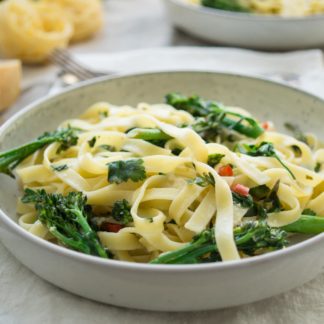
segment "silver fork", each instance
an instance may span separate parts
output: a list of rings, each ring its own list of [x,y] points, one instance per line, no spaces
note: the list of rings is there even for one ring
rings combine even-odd
[[[111,74],[112,73],[104,73],[100,72],[87,68],[80,63],[74,58],[71,55],[66,49],[58,48],[52,52],[50,56],[50,60],[62,69],[59,76],[64,86],[72,85],[77,82]]]

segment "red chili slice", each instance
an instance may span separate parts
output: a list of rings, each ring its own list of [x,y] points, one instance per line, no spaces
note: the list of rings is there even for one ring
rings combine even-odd
[[[233,168],[229,165],[225,165],[227,166],[223,166],[218,170],[218,174],[221,176],[225,176],[223,177],[227,176],[228,177],[233,176]]]
[[[242,196],[247,197],[249,194],[249,188],[243,185],[239,184],[236,184],[231,187],[231,189],[232,191]]]
[[[106,222],[102,224],[101,224],[100,228],[103,232],[104,231],[110,232],[117,233],[124,227],[122,225],[118,224],[111,223],[107,222]]]
[[[264,121],[261,125],[263,129],[267,131],[268,130],[270,129],[270,124],[267,120],[265,123]]]

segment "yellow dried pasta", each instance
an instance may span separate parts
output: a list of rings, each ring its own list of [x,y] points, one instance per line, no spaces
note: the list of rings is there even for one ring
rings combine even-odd
[[[66,47],[73,33],[73,26],[59,7],[49,3],[33,3],[27,0],[9,0],[0,5],[0,50],[5,56],[9,57],[20,58],[23,62],[32,63],[37,63],[44,60],[55,47]]]
[[[103,23],[103,14],[102,5],[100,0],[42,0],[42,2],[47,3],[52,3],[56,4],[61,7],[68,16],[74,27],[74,32],[71,40],[74,42],[80,41],[86,39],[90,37],[94,34],[102,27]]]

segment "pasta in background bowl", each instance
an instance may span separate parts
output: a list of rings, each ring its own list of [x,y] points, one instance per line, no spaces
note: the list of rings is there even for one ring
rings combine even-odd
[[[211,42],[244,47],[252,48],[276,50],[283,50],[314,47],[320,46],[324,44],[324,37],[319,31],[324,29],[324,2],[321,0],[244,0],[224,0],[226,1],[211,0],[164,0],[166,4],[172,23],[181,29],[195,36]]]
[[[62,142],[68,150],[59,153],[57,144],[48,146],[16,169],[23,183],[33,190],[42,187],[48,192],[68,194],[73,186],[80,186],[80,190],[87,194],[89,203],[98,211],[106,206],[110,209],[117,200],[125,199],[136,209],[132,215],[145,223],[135,227],[144,234],[145,240],[136,241],[139,233],[123,242],[114,242],[103,232],[99,235],[102,242],[123,246],[122,251],[109,247],[119,260],[127,260],[124,252],[141,243],[152,253],[157,244],[165,244],[161,238],[157,238],[157,221],[164,221],[153,209],[165,210],[165,203],[153,201],[148,204],[141,197],[141,189],[149,202],[148,195],[159,197],[169,195],[175,204],[178,188],[182,187],[188,190],[200,190],[201,202],[213,197],[213,186],[204,186],[200,179],[196,179],[197,173],[204,174],[204,168],[213,174],[212,167],[199,163],[206,147],[217,148],[217,153],[226,148],[217,144],[204,144],[190,131],[170,125],[191,124],[194,120],[192,114],[166,106],[142,104],[136,109],[129,107],[143,101],[153,104],[160,101],[164,94],[175,90],[184,93],[198,93],[207,98],[215,98],[233,107],[244,106],[251,115],[241,109],[231,108],[232,116],[257,116],[259,120],[272,120],[281,133],[288,116],[294,116],[294,122],[321,136],[321,117],[324,103],[319,99],[291,88],[263,80],[232,75],[202,72],[171,72],[120,77],[89,83],[40,102],[26,109],[2,127],[0,133],[1,151],[20,145],[46,131],[54,129],[65,120],[70,120],[62,124],[63,128],[88,129],[80,137],[79,147],[75,147],[73,136]],[[16,198],[22,196],[13,179],[1,175],[0,189],[2,193],[0,201],[1,240],[15,256],[40,276],[67,290],[92,299],[123,306],[154,310],[197,310],[232,306],[265,298],[292,288],[312,278],[321,271],[324,264],[320,257],[324,243],[322,234],[283,250],[243,260],[182,265],[137,264],[84,255],[56,245],[34,235],[43,236],[48,234],[34,220],[33,210],[28,210],[20,205],[19,209],[24,215],[20,222],[26,229],[17,225]],[[304,145],[290,137],[270,132],[265,136],[270,136],[277,150],[281,144],[280,156],[287,169],[278,161],[246,155],[244,159],[251,165],[257,161],[263,165],[261,169],[273,162],[283,183],[295,183],[292,174],[298,179],[298,170],[289,161],[301,152],[304,160],[297,162],[313,168],[317,160],[308,160]],[[146,137],[156,125],[167,135],[176,138],[176,143],[168,137],[170,148],[136,138],[140,130],[120,131],[134,127],[134,120],[139,120]],[[234,251],[228,241],[226,228],[232,224],[225,212],[224,225],[220,243],[223,261],[236,259]],[[230,174],[222,180],[215,179],[223,207],[227,208]],[[168,234],[171,241],[178,235],[184,235],[183,242],[189,242],[192,236],[185,238],[186,232],[174,232],[182,206],[186,206],[185,199],[175,209],[175,222],[170,223],[174,229]],[[178,170],[179,184],[167,175],[176,161],[186,160],[186,170]],[[118,163],[123,155],[124,162],[138,160],[142,156],[144,164],[131,166],[140,173],[135,176]],[[233,163],[228,158],[232,155],[224,151],[225,156],[215,170]],[[285,209],[290,209],[289,193],[278,192],[285,205]],[[76,120],[84,110],[95,102],[109,101],[117,105],[97,104]],[[108,174],[114,185],[106,188],[108,167],[106,163],[115,163]],[[190,230],[197,233],[203,228],[199,222],[191,222]],[[246,128],[247,134],[258,136],[263,132],[258,128]],[[189,151],[170,153],[185,141]],[[321,174],[309,173],[303,181],[315,181]],[[238,180],[247,187],[251,182],[237,173]],[[142,254],[131,255],[138,262],[147,262]],[[298,189],[300,194],[309,195],[306,184]],[[133,193],[141,200],[138,212],[135,200],[131,200]],[[50,168],[46,170],[41,163],[43,154]],[[183,196],[194,200],[199,196],[199,192]],[[307,141],[315,146],[315,137],[307,137]],[[39,138],[38,143],[54,134],[47,134]],[[130,177],[127,184],[120,181],[120,177]],[[150,154],[140,155],[145,151],[152,153],[153,148],[158,155]],[[238,293],[249,288],[249,296]],[[299,148],[292,152],[289,147],[296,144]],[[143,166],[149,175],[143,180]],[[98,126],[113,127],[107,132]],[[275,136],[283,136],[277,144]],[[190,185],[186,179],[198,181]],[[124,172],[118,174],[118,168],[123,167]],[[91,185],[93,194],[85,186]],[[111,227],[110,233],[114,233],[116,227]],[[321,208],[314,203],[312,209]],[[198,208],[199,204],[193,204],[192,208]],[[235,129],[241,125],[234,122]],[[262,181],[259,176],[253,181]],[[124,226],[126,231],[133,226]],[[146,230],[145,226],[151,226],[151,230]],[[68,199],[75,199],[71,193]],[[230,114],[225,121],[228,125]],[[118,107],[126,103],[130,106]],[[138,288],[142,293],[138,298]],[[283,217],[296,217],[291,214]]]
[[[324,0],[183,0],[190,3],[220,10],[234,11],[239,12],[247,12],[259,14],[272,15],[278,15],[284,17],[294,17],[311,15],[320,14],[324,13]]]

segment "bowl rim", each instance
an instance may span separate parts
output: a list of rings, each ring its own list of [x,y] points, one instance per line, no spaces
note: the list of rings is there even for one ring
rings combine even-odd
[[[4,212],[0,205],[0,229],[2,228],[1,221],[7,226],[7,230],[11,231],[33,244],[37,244],[40,248],[64,257],[70,257],[77,261],[81,261],[90,264],[105,267],[112,267],[116,269],[151,272],[180,272],[213,271],[230,270],[234,268],[243,268],[251,266],[256,266],[261,263],[271,262],[297,253],[303,249],[324,241],[324,233],[313,236],[284,249],[267,253],[262,255],[244,259],[213,263],[180,265],[154,264],[145,264],[101,258],[96,256],[88,255],[57,245],[34,235],[24,229]],[[42,104],[47,103],[54,99],[77,92],[81,89],[97,85],[106,82],[113,82],[114,80],[170,74],[201,74],[225,76],[250,80],[264,83],[270,86],[276,86],[323,103],[324,109],[324,99],[302,90],[274,81],[259,77],[249,76],[240,74],[208,71],[187,70],[173,71],[155,71],[140,73],[123,73],[101,77],[81,82],[75,85],[56,93],[37,100],[25,107],[0,126],[0,141],[7,129],[14,123],[30,111],[38,110],[42,110]]]
[[[242,21],[251,20],[267,22],[277,22],[275,23],[282,22],[290,23],[301,22],[308,22],[313,21],[324,20],[324,14],[316,14],[305,16],[292,17],[288,17],[276,15],[263,15],[255,13],[237,12],[223,10],[214,8],[210,8],[199,5],[191,4],[185,0],[164,0],[164,1],[172,3],[175,5],[185,8],[194,12],[198,12],[212,16],[217,17],[217,16],[222,18],[231,19],[244,20]]]

